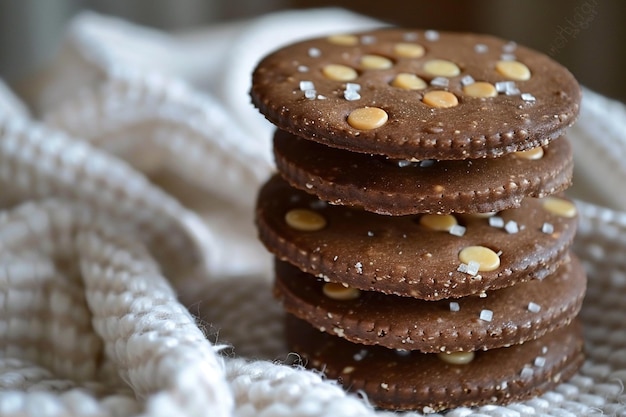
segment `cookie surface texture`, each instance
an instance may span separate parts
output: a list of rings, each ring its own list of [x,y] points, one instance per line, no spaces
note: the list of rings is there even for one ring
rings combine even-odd
[[[410,31],[399,29],[386,29],[342,37],[326,37],[301,42],[284,47],[263,59],[253,73],[252,101],[266,117],[279,128],[300,136],[332,146],[363,153],[380,154],[402,159],[457,159],[494,157],[543,145],[562,135],[564,129],[573,123],[578,113],[581,95],[579,85],[569,71],[547,56],[519,45],[490,36],[461,33]],[[350,38],[350,42],[336,40]]]
[[[534,278],[541,279],[554,272],[564,260],[575,233],[577,222],[574,205],[567,200],[555,197],[540,199],[525,198],[520,208],[502,211],[491,217],[454,215],[382,216],[362,210],[328,204],[305,192],[292,188],[277,174],[265,184],[259,194],[256,212],[256,220],[261,240],[279,259],[288,261],[302,270],[313,275],[361,289],[431,300],[482,293],[487,290],[501,288]],[[308,213],[306,227],[313,218],[317,227],[313,229],[303,228],[301,224],[289,222],[289,215],[296,213]]]
[[[418,213],[463,213],[499,211],[519,206],[524,197],[542,197],[560,192],[571,184],[573,165],[572,150],[567,138],[562,137],[545,146],[529,151],[511,153],[499,158],[456,161],[425,161],[391,160],[385,157],[361,154],[333,148],[300,138],[287,132],[278,130],[274,138],[274,155],[279,172],[292,186],[306,191],[334,204],[360,206],[369,211],[387,215],[404,215]]]
[[[566,263],[552,275],[542,280],[533,280],[510,287],[486,293],[484,297],[475,296],[436,301],[427,301],[366,291],[360,291],[347,287],[336,287],[301,271],[285,262],[276,262],[275,294],[281,301],[286,311],[306,321],[317,328],[355,343],[370,345],[379,345],[392,349],[416,350],[429,353],[484,350],[522,343],[542,336],[546,333],[569,324],[579,312],[586,287],[586,277],[579,262],[573,256],[571,262]]]
[[[579,323],[575,322],[535,340],[506,348],[477,352],[469,363],[460,365],[451,364],[442,360],[438,354],[428,354],[412,351],[397,351],[377,346],[362,346],[316,330],[307,323],[289,315],[286,326],[288,343],[293,350],[298,352],[310,368],[322,369],[329,378],[338,379],[343,386],[354,392],[365,391],[370,402],[379,407],[394,410],[416,410],[426,413],[464,406],[468,407],[494,403],[503,404],[524,400],[543,393],[574,374],[583,362],[583,343]]]

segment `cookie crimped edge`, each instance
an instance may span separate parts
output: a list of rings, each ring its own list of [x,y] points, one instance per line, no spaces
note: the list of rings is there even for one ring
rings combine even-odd
[[[306,340],[296,339],[293,333],[298,331],[296,326],[306,326],[316,332],[309,324],[287,313],[286,320],[287,338],[290,348],[298,354],[305,366],[318,369],[331,379],[335,379],[348,390],[365,394],[369,402],[380,408],[397,411],[417,410],[427,413],[442,411],[457,407],[471,407],[495,403],[502,405],[540,395],[574,375],[584,361],[584,343],[582,335],[582,327],[578,319],[566,326],[524,344],[481,352],[481,356],[496,351],[514,352],[519,349],[537,349],[540,344],[548,355],[556,345],[565,346],[567,350],[552,367],[535,367],[530,377],[522,377],[521,372],[525,366],[508,375],[508,380],[499,379],[481,383],[466,380],[460,381],[455,374],[446,386],[433,386],[432,381],[424,380],[417,385],[403,386],[398,380],[405,383],[402,373],[394,370],[402,359],[398,357],[396,361],[386,357],[387,372],[391,372],[394,378],[389,380],[381,372],[364,380],[354,378],[352,371],[354,361],[331,365],[322,357],[320,352],[306,345]],[[316,343],[330,343],[334,350],[348,347],[366,358],[370,348],[349,342],[338,337],[322,333],[311,333],[306,336],[316,337]],[[575,342],[571,344],[562,343],[564,338],[570,338]],[[382,347],[371,347],[380,351],[394,352]],[[450,366],[440,362],[441,367],[456,367]],[[550,337],[550,343],[544,343]],[[435,354],[418,354],[434,356]],[[322,350],[328,350],[326,345]]]
[[[493,212],[519,207],[524,197],[542,198],[563,191],[570,186],[573,173],[573,161],[571,147],[566,137],[562,137],[557,140],[562,142],[561,148],[568,156],[560,167],[554,167],[544,176],[533,175],[529,178],[514,180],[509,179],[506,183],[495,188],[487,188],[462,192],[421,195],[406,193],[388,193],[355,187],[350,184],[341,184],[337,182],[330,182],[318,175],[301,169],[274,150],[274,156],[278,171],[285,180],[293,187],[305,191],[333,204],[359,207],[372,212],[383,215],[433,214]]]
[[[567,282],[559,285],[570,285],[572,279],[577,281],[573,285],[579,290],[572,299],[561,300],[557,294],[553,296],[560,299],[556,309],[550,309],[550,315],[537,313],[538,318],[525,322],[518,322],[512,319],[503,321],[501,328],[495,330],[491,323],[478,324],[461,327],[441,325],[445,330],[428,331],[426,326],[421,327],[419,318],[402,324],[397,320],[382,325],[378,316],[376,304],[368,303],[368,315],[352,313],[367,309],[362,305],[356,305],[348,301],[335,301],[344,304],[351,313],[348,317],[332,310],[332,302],[328,310],[322,302],[311,304],[295,295],[282,280],[291,279],[301,281],[303,285],[315,285],[315,277],[301,273],[294,277],[286,277],[282,274],[298,273],[297,268],[276,261],[276,279],[274,285],[274,295],[281,303],[286,311],[303,320],[319,330],[341,337],[353,343],[368,345],[378,345],[393,349],[407,349],[430,353],[485,350],[518,344],[540,337],[570,323],[580,310],[585,293],[586,277],[581,264],[574,255],[570,255],[570,262],[562,266],[555,274],[568,275]],[[440,308],[442,304],[429,301],[415,300],[422,307],[431,302],[433,310]],[[542,281],[548,283],[555,276],[550,276],[539,282],[528,281],[527,285],[541,285]],[[497,290],[486,295],[485,308],[489,307],[489,298],[497,295]],[[544,300],[543,304],[550,308],[553,303]],[[520,283],[519,291],[524,291],[524,283]],[[408,301],[409,297],[401,297],[403,303]],[[481,323],[477,314],[474,323]],[[462,298],[448,301],[464,302]],[[505,290],[514,290],[519,287],[515,286]]]

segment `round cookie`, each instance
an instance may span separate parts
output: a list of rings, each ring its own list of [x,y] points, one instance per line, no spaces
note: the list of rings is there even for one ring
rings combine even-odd
[[[579,312],[586,288],[586,277],[580,264],[573,256],[571,261],[564,264],[552,275],[542,280],[533,280],[486,293],[486,297],[472,296],[448,300],[428,301],[367,291],[362,291],[332,283],[327,283],[301,271],[288,263],[277,261],[274,292],[286,311],[327,333],[333,334],[355,343],[378,345],[393,349],[416,350],[429,353],[486,350],[517,344],[540,337],[570,323]]]
[[[266,118],[283,130],[331,146],[363,153],[380,154],[402,159],[459,159],[491,157],[544,145],[563,134],[564,129],[572,124],[577,116],[581,97],[580,87],[570,72],[548,56],[519,45],[486,35],[397,29],[384,29],[357,34],[318,38],[289,45],[265,57],[254,70],[251,93],[252,101]]]
[[[542,199],[525,198],[520,208],[502,211],[496,216],[456,215],[383,216],[362,210],[341,206],[330,205],[305,192],[292,188],[277,174],[262,187],[257,201],[256,222],[260,239],[279,259],[288,261],[304,271],[334,282],[340,282],[356,288],[432,300],[482,293],[487,290],[505,287],[534,278],[544,278],[555,270],[563,260],[574,237],[577,221],[575,206],[567,200],[554,197]]]
[[[496,159],[480,159],[457,161],[438,161],[430,160],[412,163],[407,160],[390,160],[382,156],[375,156],[351,152],[318,144],[312,141],[302,139],[285,131],[277,130],[274,139],[274,153],[277,167],[282,176],[293,186],[316,195],[320,198],[333,204],[360,206],[369,211],[387,215],[404,215],[418,213],[465,213],[498,211],[519,206],[522,199],[527,196],[539,198],[562,191],[571,184],[573,161],[571,146],[565,136],[553,141],[548,145],[528,151],[512,153]]]
[[[503,404],[527,399],[545,392],[573,375],[583,362],[581,326],[576,322],[532,341],[506,348],[476,352],[472,361],[464,365],[457,365],[444,362],[438,354],[427,354],[414,351],[398,351],[377,346],[364,346],[318,331],[305,322],[288,315],[286,327],[287,339],[291,349],[299,354],[308,367],[322,370],[328,378],[337,379],[345,388],[355,392],[364,392],[371,403],[378,407],[393,410],[416,410],[427,413],[463,406],[468,407],[494,403]]]

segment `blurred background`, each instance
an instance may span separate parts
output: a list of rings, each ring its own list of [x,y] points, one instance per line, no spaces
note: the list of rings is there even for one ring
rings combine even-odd
[[[582,84],[606,95],[626,102],[626,55],[623,42],[626,38],[626,1],[620,0],[461,0],[365,0],[343,1],[309,0],[14,0],[0,0],[0,77],[10,84],[22,82],[44,66],[57,50],[67,23],[77,12],[88,10],[118,16],[143,25],[170,31],[179,31],[245,19],[281,9],[332,6],[347,8],[397,25],[431,29],[486,32],[510,39],[545,52],[569,68]]]

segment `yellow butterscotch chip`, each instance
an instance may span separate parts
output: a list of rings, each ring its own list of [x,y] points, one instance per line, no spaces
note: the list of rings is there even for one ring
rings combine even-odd
[[[347,46],[354,46],[358,44],[359,40],[357,36],[344,34],[342,34],[337,35],[332,35],[326,38],[331,43],[338,45]]]
[[[378,55],[365,55],[361,57],[360,62],[361,66],[367,69],[387,69],[393,67],[393,62],[389,59],[385,57]]]
[[[325,218],[317,212],[306,209],[292,209],[286,213],[285,218],[286,223],[292,228],[301,231],[317,231],[323,229],[327,223]]]
[[[458,224],[457,220],[453,215],[447,214],[443,215],[431,214],[427,214],[420,217],[419,222],[422,225],[432,230],[439,231],[449,231],[454,226]]]
[[[516,61],[498,61],[496,64],[496,71],[505,77],[515,80],[522,81],[527,80],[531,78],[531,73],[528,67],[524,64],[520,62]]]
[[[322,70],[323,75],[327,78],[336,81],[350,81],[355,79],[359,76],[356,70],[350,67],[344,65],[338,64],[330,64],[323,67]]]
[[[339,300],[344,301],[357,299],[360,295],[360,290],[356,288],[349,287],[339,283],[326,283],[323,287],[323,293],[328,297],[335,300]]]
[[[432,60],[428,61],[424,64],[423,69],[427,72],[435,76],[448,77],[452,77],[456,76],[460,74],[460,68],[456,64],[452,62],[447,60],[437,59]]]
[[[440,90],[436,90],[425,93],[422,101],[429,106],[437,108],[448,108],[453,107],[458,105],[458,101],[457,97],[453,94],[449,92]]]
[[[398,43],[394,45],[393,51],[396,55],[407,58],[418,58],[423,56],[425,52],[424,46],[414,43]]]
[[[543,208],[549,212],[557,215],[563,217],[572,218],[576,216],[577,212],[576,206],[571,202],[564,199],[559,198],[555,197],[547,197],[543,199]]]
[[[365,107],[361,108],[357,108],[350,113],[347,120],[349,125],[357,129],[364,130],[371,130],[380,127],[386,123],[388,119],[387,113],[382,109],[375,107]]]
[[[494,85],[490,83],[486,82],[474,82],[463,87],[463,92],[469,96],[473,97],[484,98],[494,97],[498,95],[498,93]]]
[[[445,352],[437,353],[438,358],[443,361],[450,364],[457,365],[462,365],[470,363],[475,357],[475,353],[473,352],[449,352],[451,353]]]
[[[484,246],[469,246],[464,248],[460,251],[458,256],[460,261],[465,264],[470,264],[470,262],[475,262],[479,264],[478,271],[492,271],[496,269],[500,266],[500,258],[496,252]]]
[[[544,154],[544,151],[542,147],[537,147],[532,149],[523,151],[519,151],[514,153],[514,156],[525,159],[532,160],[538,160],[542,158]]]
[[[406,73],[400,73],[392,80],[391,85],[395,87],[407,90],[418,90],[423,89],[427,87],[427,83],[423,80],[414,74]]]

